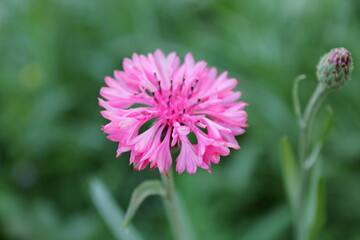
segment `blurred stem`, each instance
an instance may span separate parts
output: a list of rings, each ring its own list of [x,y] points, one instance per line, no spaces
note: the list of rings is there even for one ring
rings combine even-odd
[[[181,218],[179,203],[177,199],[175,187],[174,180],[173,170],[170,168],[168,172],[168,176],[164,175],[166,174],[161,174],[161,178],[163,183],[166,190],[166,195],[162,198],[164,199],[164,203],[169,220],[173,233],[174,236],[176,240],[185,240],[185,233],[186,235],[184,224]]]
[[[308,239],[307,232],[305,228],[305,218],[304,220],[305,206],[307,197],[308,189],[309,175],[311,168],[306,167],[306,159],[309,154],[310,140],[310,134],[312,126],[313,120],[321,104],[327,95],[330,90],[323,84],[319,83],[317,87],[311,97],[305,109],[302,121],[300,121],[299,125],[301,133],[300,132],[299,147],[300,175],[299,184],[299,198],[296,217],[297,217],[296,226],[296,236],[297,240],[303,240]]]
[[[312,126],[312,122],[315,115],[319,107],[329,91],[329,89],[323,84],[319,83],[310,100],[305,110],[303,120],[300,124],[301,133],[300,137],[299,156],[301,164],[303,164],[306,159],[308,153],[309,143],[309,134]]]

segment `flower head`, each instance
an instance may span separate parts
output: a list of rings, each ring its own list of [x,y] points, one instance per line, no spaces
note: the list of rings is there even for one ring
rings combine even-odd
[[[330,88],[338,88],[344,84],[350,79],[350,75],[353,69],[352,57],[350,52],[345,48],[336,48],[333,49],[322,57],[317,67],[317,76],[319,81],[325,85]]]
[[[109,139],[118,143],[117,157],[127,151],[131,151],[130,162],[136,170],[141,170],[150,165],[151,169],[158,168],[161,173],[166,173],[173,163],[171,148],[179,147],[180,151],[176,159],[176,170],[179,174],[186,171],[190,174],[194,174],[199,166],[210,171],[211,163],[218,163],[221,156],[229,155],[229,148],[239,149],[240,148],[234,136],[243,134],[246,126],[247,114],[243,109],[247,104],[243,102],[235,102],[241,97],[241,92],[233,90],[237,84],[237,80],[233,78],[228,78],[226,71],[218,76],[216,68],[207,68],[207,63],[203,61],[195,62],[191,54],[187,53],[183,65],[175,52],[165,56],[160,50],[156,50],[154,54],[143,55],[133,54],[132,59],[123,59],[123,71],[114,71],[114,78],[105,77],[106,87],[101,88],[100,93],[104,99],[99,99],[99,105],[106,109],[100,113],[111,122],[102,127]],[[151,120],[154,124],[142,132],[140,128]]]

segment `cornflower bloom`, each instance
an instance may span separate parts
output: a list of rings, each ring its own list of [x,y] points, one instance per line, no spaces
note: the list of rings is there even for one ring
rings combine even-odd
[[[104,99],[99,98],[99,103],[105,110],[101,112],[103,117],[111,121],[103,129],[109,139],[118,143],[117,157],[127,151],[131,151],[130,164],[133,164],[135,170],[141,170],[150,165],[151,169],[158,168],[161,173],[167,173],[173,162],[171,148],[179,147],[180,151],[176,159],[176,171],[180,174],[185,171],[193,175],[199,167],[210,171],[211,163],[217,164],[222,156],[226,156],[230,152],[229,148],[239,149],[240,147],[234,136],[245,133],[247,114],[243,109],[248,104],[244,102],[237,102],[241,95],[241,91],[233,91],[237,83],[237,79],[227,77],[228,73],[224,72],[218,76],[216,68],[207,68],[207,63],[203,61],[195,62],[193,57],[190,53],[186,54],[183,65],[175,52],[165,56],[162,51],[156,50],[154,54],[143,55],[133,54],[132,59],[124,58],[123,63],[123,71],[114,71],[114,78],[105,77],[106,87],[101,87],[100,94]],[[142,133],[140,128],[149,121],[153,121],[153,125]]]

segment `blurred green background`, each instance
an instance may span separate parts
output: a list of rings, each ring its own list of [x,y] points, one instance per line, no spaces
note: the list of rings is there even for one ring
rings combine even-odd
[[[308,77],[300,86],[300,95],[303,105],[316,85],[315,68],[320,57],[332,48],[344,46],[352,52],[355,65],[352,81],[341,89],[331,93],[325,103],[333,107],[335,114],[334,128],[324,152],[327,193],[327,221],[319,239],[360,239],[360,93],[360,81],[357,66],[360,55],[360,2],[356,0],[272,0],[217,1],[213,0],[132,0],[124,1],[96,0],[0,0],[0,239],[38,240],[67,239],[81,240],[94,239],[115,239],[92,203],[88,188],[89,180],[96,177],[103,181],[121,207],[126,209],[133,189],[143,180],[160,178],[157,171],[134,172],[128,164],[129,155],[125,154],[119,159],[115,158],[116,144],[106,139],[99,127],[107,121],[100,116],[97,98],[105,75],[112,75],[113,69],[121,69],[121,60],[135,52],[145,54],[159,48],[168,53],[175,50],[181,57],[187,52],[192,52],[197,60],[205,60],[211,65],[230,72],[230,76],[238,78],[244,101],[248,102],[249,125],[246,134],[238,138],[242,147],[213,167],[212,175],[201,169],[193,177],[185,173],[175,179],[197,239],[241,239],[250,240],[291,239],[291,217],[284,192],[279,163],[278,142],[281,136],[288,135],[294,146],[297,141],[297,130],[291,102],[291,90],[293,79],[304,72]],[[150,197],[141,207],[133,223],[146,239],[172,239],[160,197]],[[314,132],[316,136],[326,113],[323,107],[319,114]]]

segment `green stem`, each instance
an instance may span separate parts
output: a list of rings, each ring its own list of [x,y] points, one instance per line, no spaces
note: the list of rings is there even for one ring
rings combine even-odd
[[[310,138],[310,134],[314,117],[321,104],[330,90],[323,84],[319,83],[317,87],[309,101],[307,106],[306,106],[303,118],[299,125],[301,131],[300,135],[299,144],[299,152],[300,170],[299,193],[299,198],[296,217],[297,218],[296,225],[296,232],[297,240],[303,240],[307,239],[307,235],[305,227],[305,221],[304,217],[305,207],[308,189],[309,173],[311,168],[307,168],[305,164],[308,154],[309,156]]]
[[[166,210],[169,220],[174,236],[176,240],[184,240],[186,239],[185,234],[186,234],[184,230],[185,229],[184,224],[182,220],[178,201],[175,188],[173,170],[169,168],[168,176],[161,174],[161,178],[166,190],[166,195],[163,197]]]

